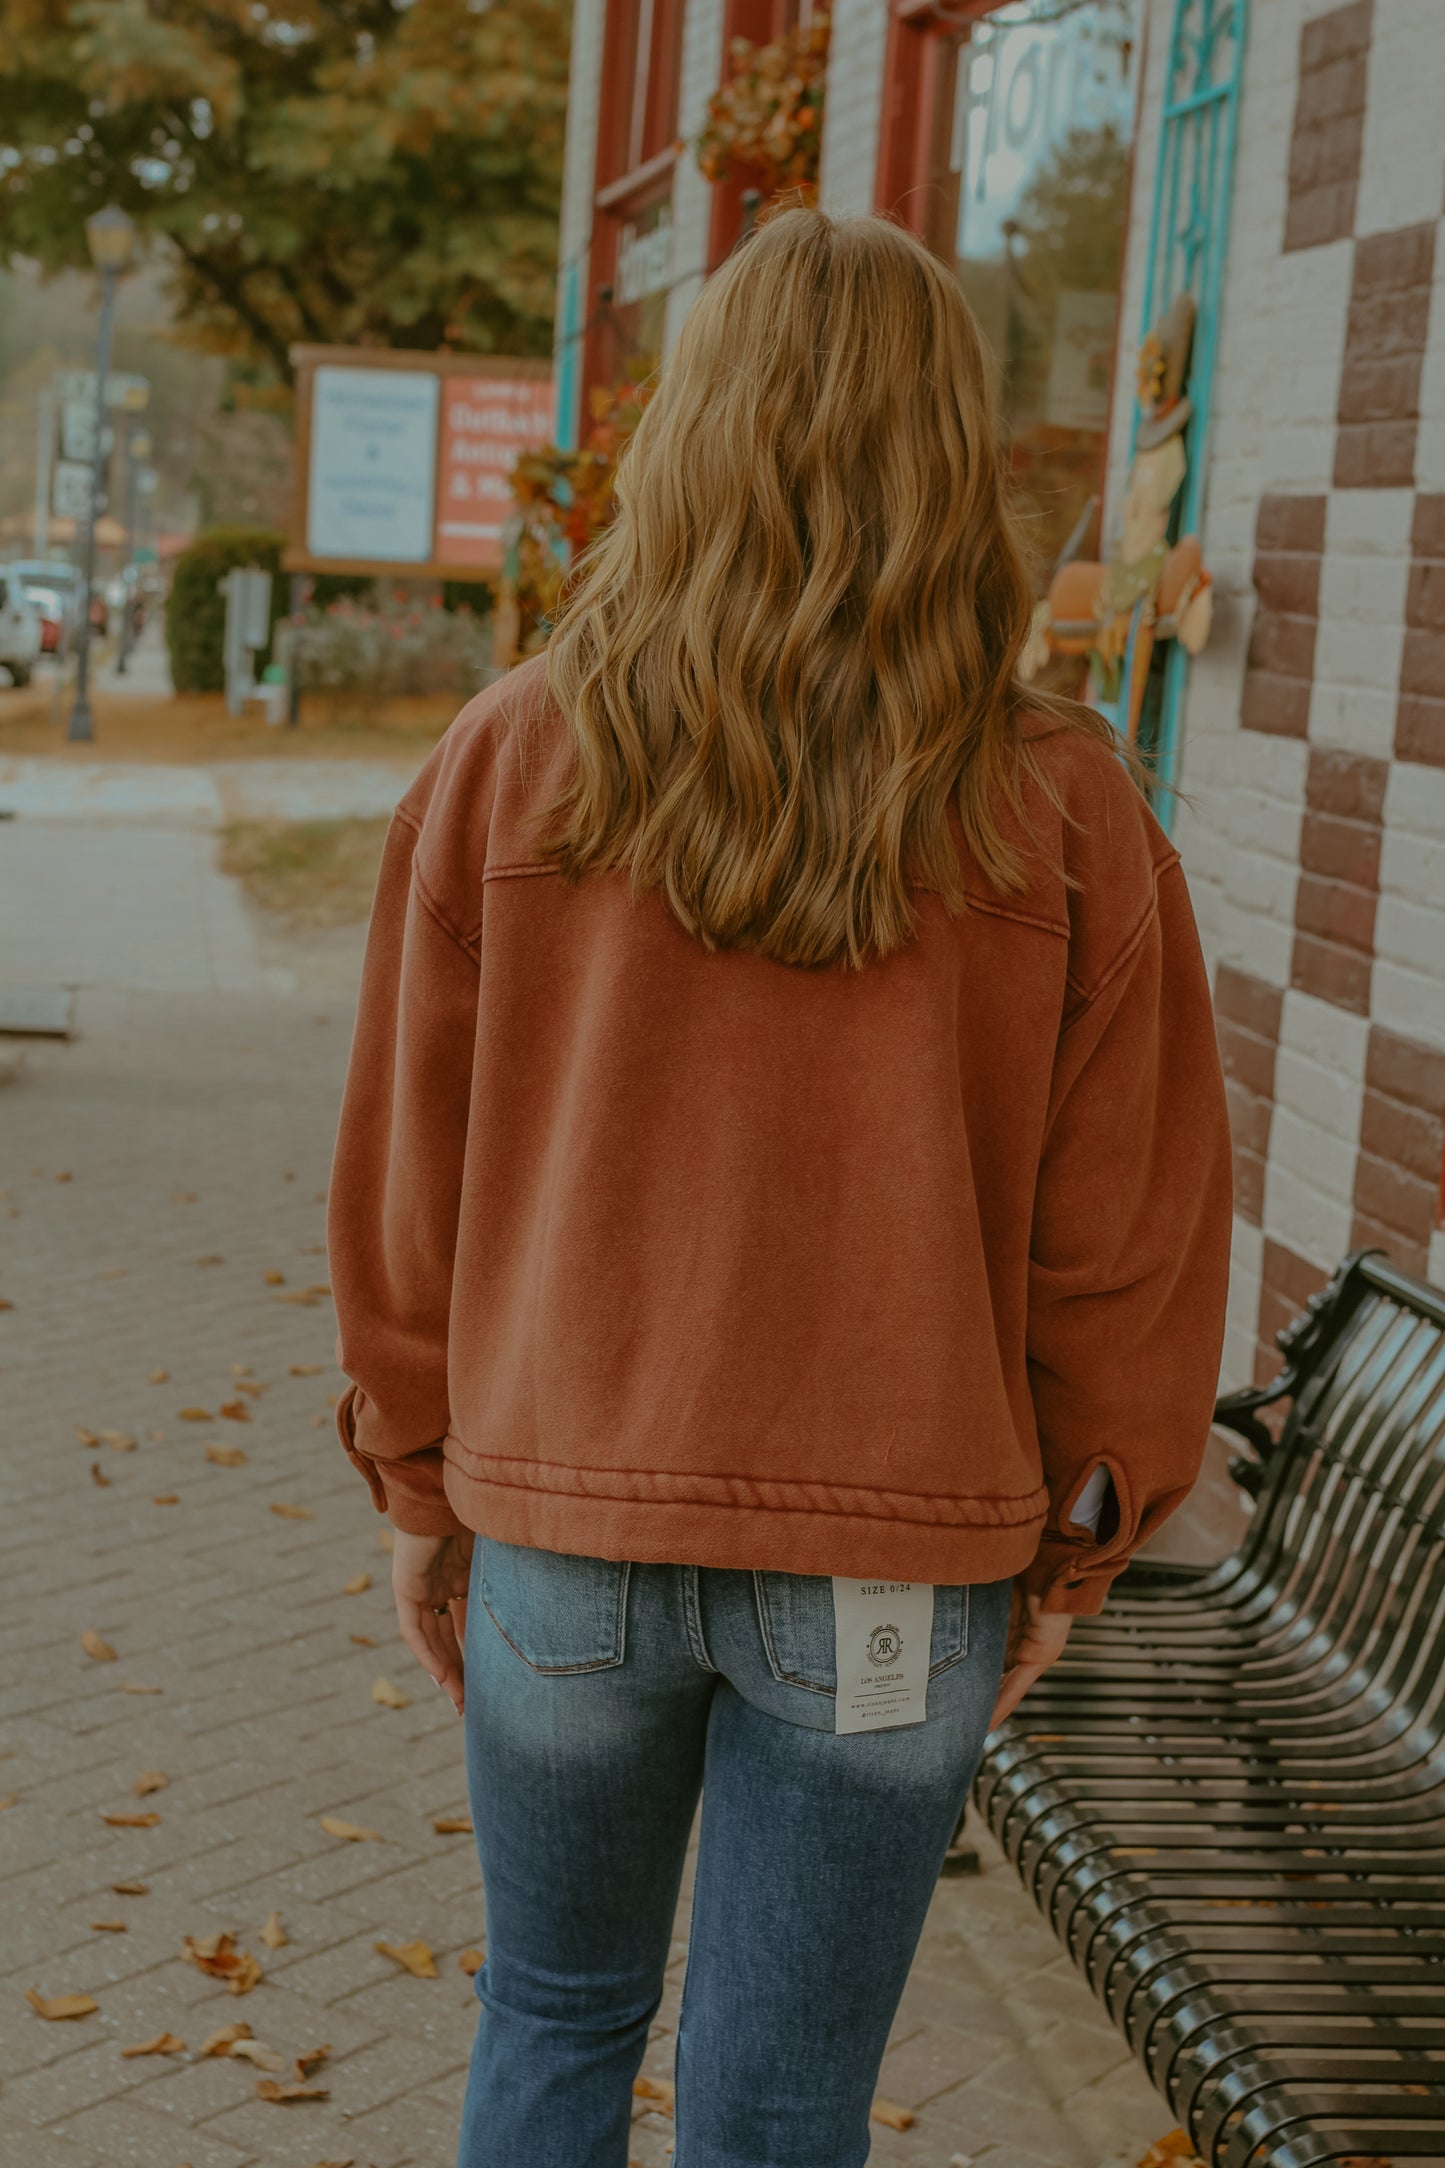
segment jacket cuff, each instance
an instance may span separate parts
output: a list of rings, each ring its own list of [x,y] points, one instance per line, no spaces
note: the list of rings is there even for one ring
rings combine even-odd
[[[360,1387],[352,1383],[336,1404],[336,1432],[349,1459],[367,1481],[377,1511],[386,1515],[398,1531],[430,1537],[463,1533],[464,1526],[452,1509],[444,1491],[444,1461],[441,1445],[431,1446],[397,1461],[378,1461],[360,1449],[355,1440],[356,1423],[365,1399]]]
[[[1103,1609],[1114,1580],[1125,1568],[1129,1557],[1114,1555],[1101,1559],[1097,1547],[1084,1543],[1072,1543],[1047,1531],[1032,1563],[1015,1578],[1020,1589],[1040,1599],[1044,1614],[1096,1615]]]

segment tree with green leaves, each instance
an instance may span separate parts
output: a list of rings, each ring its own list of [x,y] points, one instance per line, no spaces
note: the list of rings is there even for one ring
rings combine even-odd
[[[569,0],[0,0],[0,262],[29,257],[49,271],[87,263],[84,218],[110,200],[121,204],[170,268],[173,306],[181,335],[230,358],[239,381],[285,393],[295,341],[542,355],[549,350],[566,99]]]

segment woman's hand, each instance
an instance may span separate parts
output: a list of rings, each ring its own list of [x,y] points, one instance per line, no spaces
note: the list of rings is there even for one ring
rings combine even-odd
[[[461,1642],[465,1635],[466,1605],[474,1538],[470,1531],[448,1536],[416,1536],[397,1530],[393,1539],[392,1584],[402,1641],[430,1676],[447,1693],[459,1717],[464,1708]]]
[[[1063,1653],[1073,1619],[1069,1613],[1044,1613],[1040,1596],[1022,1593],[1015,1587],[1002,1682],[990,1722],[990,1729],[996,1728],[1015,1707],[1046,1669]]]

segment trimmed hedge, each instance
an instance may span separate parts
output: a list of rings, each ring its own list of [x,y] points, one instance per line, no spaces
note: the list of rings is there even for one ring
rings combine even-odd
[[[173,684],[178,693],[224,691],[224,640],[225,600],[219,584],[232,567],[261,568],[272,573],[271,617],[273,626],[287,608],[287,580],[280,567],[286,538],[272,529],[235,526],[206,529],[175,559],[166,620]],[[257,675],[269,658],[269,648],[256,657]]]

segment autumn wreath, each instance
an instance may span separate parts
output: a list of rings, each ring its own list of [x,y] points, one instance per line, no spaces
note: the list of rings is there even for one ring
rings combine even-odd
[[[756,45],[741,37],[731,41],[731,75],[709,101],[707,121],[694,145],[700,170],[709,181],[750,178],[770,197],[786,189],[801,189],[807,201],[817,189],[829,27],[828,15],[818,14],[768,44]]]

